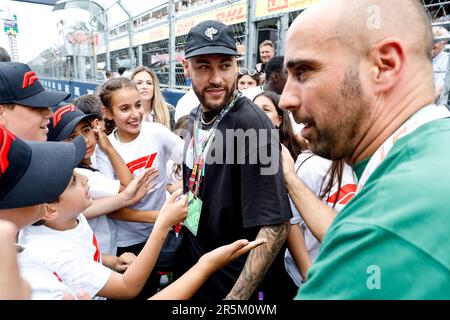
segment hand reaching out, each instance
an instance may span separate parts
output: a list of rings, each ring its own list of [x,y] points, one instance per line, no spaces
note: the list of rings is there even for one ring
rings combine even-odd
[[[218,248],[205,254],[199,259],[199,263],[206,264],[211,272],[214,272],[225,266],[242,255],[257,247],[266,243],[267,239],[258,239],[251,242],[247,240],[238,240],[228,245],[225,245]]]
[[[118,272],[122,273],[126,271],[136,258],[136,257],[133,253],[125,252],[117,258],[116,264],[115,264],[113,269]]]
[[[182,189],[179,189],[169,196],[161,209],[158,217],[156,223],[161,224],[166,227],[171,227],[185,220],[188,211],[187,204],[187,195],[182,195]]]
[[[128,185],[121,193],[130,203],[131,206],[136,203],[144,197],[150,190],[156,186],[156,182],[154,181],[159,175],[159,171],[155,168],[150,168],[133,179]]]

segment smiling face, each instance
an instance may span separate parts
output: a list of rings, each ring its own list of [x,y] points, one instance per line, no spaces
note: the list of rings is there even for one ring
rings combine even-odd
[[[206,55],[191,58],[183,63],[186,71],[192,80],[193,89],[206,111],[219,111],[230,102],[235,90],[235,84],[237,64],[235,57],[224,55]]]
[[[260,49],[260,56],[262,63],[266,63],[272,58],[275,56],[275,52],[273,47],[268,45],[264,46],[263,45]]]
[[[135,83],[138,89],[140,95],[143,102],[149,102],[153,99],[154,93],[154,85],[153,80],[151,76],[148,72],[144,71],[137,73],[132,79]]]
[[[70,136],[66,141],[72,141],[77,137],[81,135],[83,135],[84,138],[86,143],[86,153],[84,159],[90,159],[94,152],[97,144],[94,132],[88,120],[82,120],[75,128]]]
[[[277,128],[281,125],[282,121],[282,116],[279,115],[274,104],[273,103],[270,99],[264,96],[259,96],[255,98],[254,103],[264,112],[265,112],[273,124]]]
[[[309,24],[300,29],[297,23],[290,31],[286,40],[289,45],[286,49],[285,60],[288,72],[288,79],[280,101],[281,108],[292,112],[296,122],[306,125],[300,134],[309,141],[311,151],[320,156],[334,160],[338,160],[350,156],[361,138],[360,129],[362,122],[370,117],[370,111],[360,78],[360,65],[357,57],[353,56],[349,49],[332,40],[322,38],[317,33],[317,28]]]
[[[141,124],[144,112],[139,93],[135,88],[129,87],[124,87],[113,92],[111,100],[111,107],[107,111],[105,115],[109,120],[114,120],[115,123],[118,129],[118,133],[122,142],[129,142],[134,140],[139,135],[141,128]]]
[[[35,141],[40,141],[42,142],[47,140],[47,136],[48,130],[47,126],[50,122],[51,112],[49,108],[37,108],[15,105],[14,109],[10,109],[3,106],[0,106],[1,111],[0,122],[3,125],[20,138],[24,140]]]

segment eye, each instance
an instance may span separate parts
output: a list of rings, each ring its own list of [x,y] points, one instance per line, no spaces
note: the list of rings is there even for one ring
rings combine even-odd
[[[126,105],[125,107],[121,107],[120,109],[123,113],[124,112],[128,110],[128,108]]]
[[[74,140],[76,137],[75,135],[71,135],[68,139],[65,140],[69,142],[70,142]]]
[[[84,136],[85,135],[90,133],[91,132],[91,128],[89,127],[85,127],[83,131]]]
[[[75,185],[77,181],[77,179],[75,175],[72,175],[72,182],[71,180],[72,185]]]

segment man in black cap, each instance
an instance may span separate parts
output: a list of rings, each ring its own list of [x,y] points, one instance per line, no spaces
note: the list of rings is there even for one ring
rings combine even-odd
[[[67,99],[70,95],[70,93],[45,90],[35,73],[25,64],[13,62],[0,63],[0,125],[4,126],[16,135],[24,140],[39,141],[46,141],[49,121],[51,114],[50,108],[57,105]]]
[[[187,37],[184,66],[185,72],[192,80],[193,89],[202,104],[190,113],[189,131],[193,136],[186,151],[183,172],[184,191],[189,193],[189,214],[183,230],[184,244],[180,260],[183,270],[187,270],[206,252],[241,238],[251,239],[266,238],[267,243],[214,274],[198,292],[194,299],[208,300],[231,299],[276,299],[293,298],[288,293],[282,256],[277,254],[284,245],[289,227],[289,220],[292,216],[280,166],[278,137],[271,136],[273,127],[267,116],[249,100],[240,96],[235,87],[238,53],[231,29],[219,21],[205,21],[192,28]],[[240,133],[259,136],[252,142],[238,137]],[[263,164],[262,149],[270,159]],[[230,130],[232,137],[224,141]]]

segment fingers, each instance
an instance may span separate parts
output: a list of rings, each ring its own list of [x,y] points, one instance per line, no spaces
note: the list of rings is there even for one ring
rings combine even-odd
[[[257,247],[262,245],[266,243],[268,241],[265,239],[257,239],[249,243],[246,239],[245,241],[247,241],[247,244],[246,244],[240,248],[237,248],[236,252],[232,255],[236,258],[243,254],[244,254],[256,248]]]

